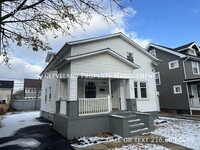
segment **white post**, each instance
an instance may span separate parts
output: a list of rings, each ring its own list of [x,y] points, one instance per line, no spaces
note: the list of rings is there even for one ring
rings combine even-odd
[[[69,78],[68,82],[69,80],[69,90],[68,88],[69,92],[69,101],[77,101],[77,91],[78,85],[77,87],[78,81],[76,77],[72,77],[74,78]]]
[[[109,106],[108,104],[109,110],[110,113],[112,110],[112,104],[111,97],[112,99],[111,88],[111,78],[109,78],[109,93],[108,100]]]

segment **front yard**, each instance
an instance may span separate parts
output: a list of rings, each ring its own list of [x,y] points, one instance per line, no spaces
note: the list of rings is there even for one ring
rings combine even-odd
[[[140,136],[129,138],[122,138],[116,135],[109,135],[109,133],[103,134],[98,134],[94,137],[80,137],[75,140],[71,144],[69,143],[73,141],[69,141],[61,135],[52,129],[52,124],[41,120],[35,119],[39,117],[39,112],[24,112],[20,113],[9,113],[3,117],[0,117],[0,126],[0,149],[20,149],[25,148],[38,149],[73,149],[72,145],[76,149],[91,149],[101,147],[100,149],[126,150],[138,150],[142,149],[149,150],[166,150],[189,149],[200,150],[199,140],[200,142],[200,121],[187,120],[183,119],[175,119],[171,118],[161,117],[155,120],[155,126],[156,128],[154,132],[148,133]]]

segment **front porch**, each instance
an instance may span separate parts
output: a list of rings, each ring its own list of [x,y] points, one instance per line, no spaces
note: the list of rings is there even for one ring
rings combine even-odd
[[[60,97],[56,104],[56,112],[54,115],[54,129],[70,139],[77,136],[88,135],[92,135],[103,132],[111,132],[117,134],[124,137],[128,137],[139,134],[143,132],[151,131],[154,129],[153,124],[153,115],[136,112],[137,110],[136,99],[130,98],[130,92],[128,86],[130,86],[130,82],[129,79],[110,79],[112,78],[96,79],[76,78],[76,80],[72,79],[68,79],[60,80],[60,86],[61,88],[57,90],[60,91]],[[68,94],[63,93],[64,91],[68,91]]]
[[[189,98],[190,109],[191,111],[194,110],[200,110],[200,82],[188,82],[187,84],[188,88]]]

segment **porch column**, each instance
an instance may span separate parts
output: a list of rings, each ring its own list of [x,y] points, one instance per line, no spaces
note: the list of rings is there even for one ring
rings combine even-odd
[[[77,95],[77,91],[78,85],[77,87],[78,82],[77,77],[72,77],[74,78],[69,78],[68,81],[68,88],[69,86],[68,91],[69,93],[68,94],[67,109],[67,116],[70,118],[74,118],[78,117],[78,102]]]
[[[109,90],[109,96],[108,96],[110,104],[109,107],[110,111],[112,111],[112,99],[111,86],[111,78],[108,78]]]

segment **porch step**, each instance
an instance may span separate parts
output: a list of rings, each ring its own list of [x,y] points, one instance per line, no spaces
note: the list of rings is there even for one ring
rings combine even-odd
[[[150,130],[147,128],[141,128],[143,129],[134,130],[130,131],[130,135],[129,133],[130,137],[132,136],[139,135],[143,133],[148,132]]]
[[[144,128],[145,127],[144,123],[139,123],[135,124],[129,125],[129,130],[133,130],[134,128],[134,130]]]
[[[141,122],[141,119],[133,119],[128,121],[129,125],[137,124]]]

